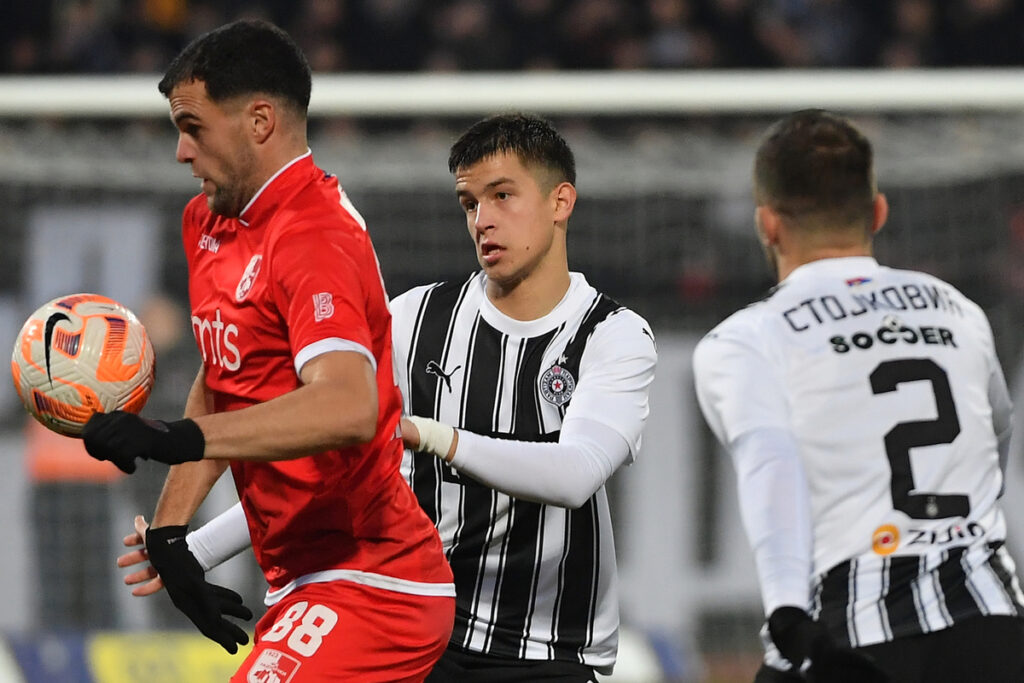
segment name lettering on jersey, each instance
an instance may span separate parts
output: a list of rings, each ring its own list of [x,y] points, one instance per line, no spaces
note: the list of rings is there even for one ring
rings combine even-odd
[[[331,293],[327,292],[322,292],[313,295],[314,317],[316,322],[320,322],[333,316],[335,309],[333,302],[333,297]]]
[[[934,285],[903,284],[865,291],[863,285],[856,286],[845,296],[827,295],[807,299],[781,313],[788,325],[794,332],[803,332],[814,326],[860,316],[873,311],[894,312],[912,310],[938,310],[963,317],[963,309],[947,289]]]
[[[220,241],[208,234],[204,234],[200,236],[198,245],[200,249],[207,250],[213,253],[217,253],[220,247]]]
[[[830,337],[829,342],[836,353],[844,354],[854,349],[866,350],[872,348],[877,343],[888,345],[903,344],[918,344],[948,346],[959,348],[950,329],[937,326],[907,326],[895,316],[885,316],[882,326],[873,331],[860,331],[848,336],[838,335]]]
[[[250,291],[260,270],[262,259],[262,255],[256,254],[249,261],[236,289],[235,298],[239,302],[245,299]]]
[[[977,522],[971,521],[964,525],[960,523],[953,524],[943,529],[912,528],[908,529],[909,540],[906,546],[935,545],[945,545],[956,541],[983,537],[986,532],[985,528]]]
[[[194,334],[201,351],[204,364],[208,361],[211,365],[219,366],[231,371],[237,371],[240,366],[240,351],[235,343],[239,333],[238,327],[234,323],[225,324],[221,319],[221,312],[219,308],[215,311],[214,319],[210,320],[193,315],[191,319]]]
[[[930,528],[912,527],[905,530],[906,542],[902,544],[905,548],[925,546],[942,546],[952,544],[962,545],[960,541],[982,538],[986,535],[986,529],[976,521],[965,522],[957,522],[941,528],[928,527]],[[884,556],[893,554],[901,547],[901,532],[894,524],[884,524],[874,531],[872,538],[872,549],[876,554]]]

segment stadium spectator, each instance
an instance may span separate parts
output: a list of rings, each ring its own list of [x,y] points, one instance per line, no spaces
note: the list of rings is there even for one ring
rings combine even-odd
[[[948,50],[948,62],[962,66],[1013,65],[1024,65],[1024,59],[1020,47],[1024,31],[1024,10],[1019,3],[1012,0],[955,0],[948,3],[949,18],[948,23],[950,29],[944,42]]]
[[[940,53],[937,41],[937,28],[938,14],[934,5],[927,0],[897,0],[891,7],[890,31],[880,55],[881,66],[898,68],[919,67],[936,63]]]
[[[706,19],[708,39],[712,41],[716,51],[716,66],[726,68],[750,68],[771,66],[775,63],[767,46],[760,38],[757,31],[758,21],[757,4],[755,0],[720,0],[711,4]]]
[[[707,31],[697,23],[695,3],[690,0],[647,0],[647,11],[651,26],[648,38],[644,41],[647,46],[647,63],[641,66],[660,68],[710,67],[715,63],[715,46],[714,41]]]
[[[809,680],[912,683],[1011,682],[1024,680],[1024,598],[1006,547],[1006,521],[1000,505],[1011,426],[1011,405],[987,318],[980,307],[945,282],[925,273],[881,267],[872,257],[872,239],[888,217],[888,202],[875,188],[872,145],[848,120],[816,110],[793,113],[771,127],[758,149],[755,163],[756,231],[780,282],[764,299],[731,316],[702,338],[693,356],[698,399],[711,428],[731,454],[736,470],[742,516],[755,557],[767,622],[763,635],[768,653],[756,683]]]
[[[431,46],[424,65],[430,71],[456,71],[495,70],[505,68],[508,62],[506,57],[508,38],[503,32],[496,31],[492,6],[488,3],[481,3],[474,0],[460,0],[432,12],[429,30],[432,37]]]
[[[373,72],[443,70],[710,68],[1019,65],[1024,61],[1016,47],[1024,30],[1024,12],[1012,0],[900,0],[893,3],[877,0],[650,0],[640,3],[606,0],[557,3],[550,0],[508,0],[495,4],[458,0],[312,0],[297,4],[283,0],[174,2],[71,0],[27,4],[31,9],[20,7],[1,30],[6,48],[0,68],[11,73],[152,70],[157,54],[176,54],[190,39],[227,21],[245,17],[267,17],[302,37],[302,45],[322,68]]]
[[[554,69],[558,67],[557,52],[558,28],[554,20],[557,3],[553,0],[512,0],[505,4],[504,10],[499,19],[502,25],[508,27],[508,34],[516,38],[510,43],[507,63],[509,68],[533,70]]]

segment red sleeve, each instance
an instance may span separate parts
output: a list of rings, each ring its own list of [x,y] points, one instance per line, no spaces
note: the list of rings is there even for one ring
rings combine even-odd
[[[277,242],[270,256],[269,264],[275,304],[283,314],[288,325],[290,345],[293,357],[312,344],[334,339],[345,340],[361,347],[372,357],[373,343],[367,317],[366,288],[364,284],[366,266],[361,231],[341,229],[329,230],[312,228],[305,230],[292,230]]]

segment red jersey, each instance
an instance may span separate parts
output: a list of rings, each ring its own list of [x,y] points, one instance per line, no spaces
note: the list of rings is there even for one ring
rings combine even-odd
[[[340,350],[362,353],[375,368],[379,406],[376,435],[370,443],[295,459],[272,462],[233,461],[231,468],[249,526],[254,552],[269,584],[268,604],[304,583],[342,579],[403,592],[430,595],[454,595],[452,577],[433,526],[398,472],[403,448],[398,431],[402,403],[392,368],[391,319],[376,256],[363,222],[335,178],[315,166],[309,153],[285,166],[263,186],[236,219],[211,214],[203,194],[193,198],[183,213],[183,240],[188,263],[192,326],[204,362],[206,386],[213,395],[216,412],[230,411],[275,398],[300,387],[299,371],[305,362],[325,352]]]

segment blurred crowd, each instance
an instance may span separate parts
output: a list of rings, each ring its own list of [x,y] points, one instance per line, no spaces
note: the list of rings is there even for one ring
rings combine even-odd
[[[263,16],[286,28],[300,41],[317,71],[442,71],[552,69],[640,69],[830,67],[996,66],[1024,64],[1024,6],[1011,0],[231,0],[7,0],[0,32],[0,70],[5,73],[161,72],[173,54],[195,35],[242,16]]]

